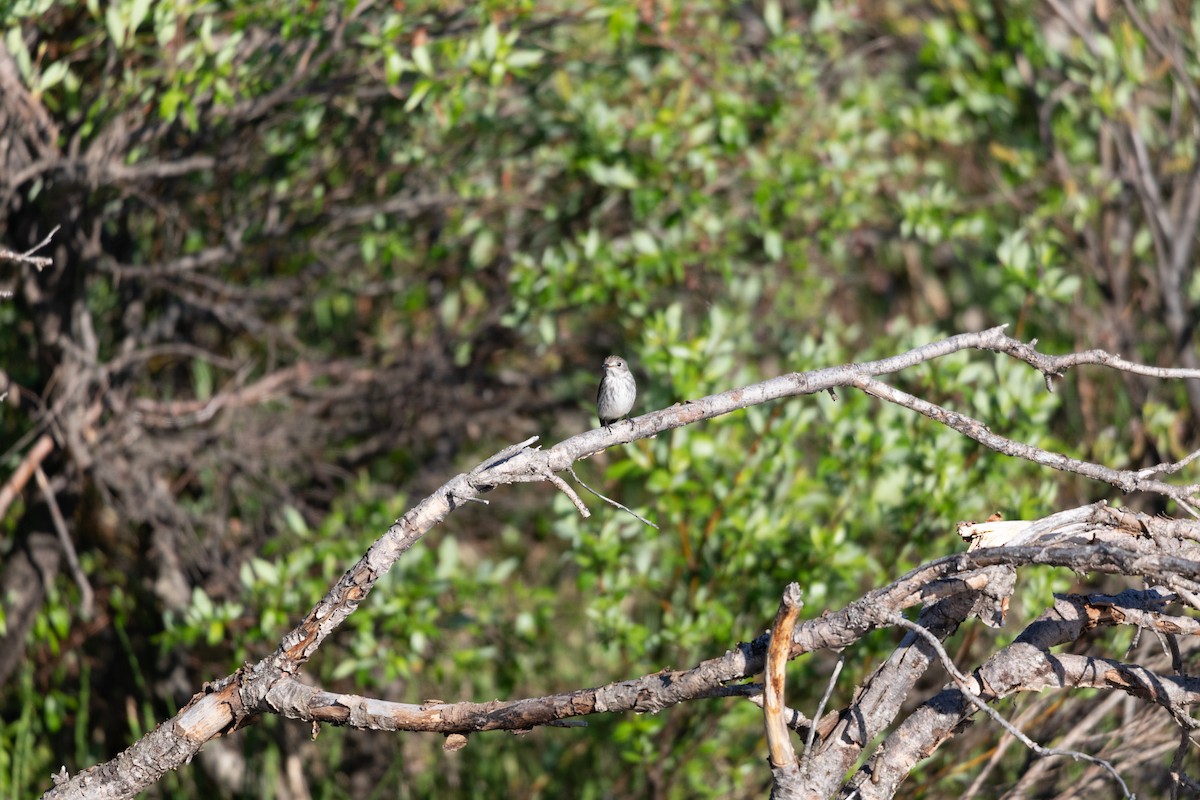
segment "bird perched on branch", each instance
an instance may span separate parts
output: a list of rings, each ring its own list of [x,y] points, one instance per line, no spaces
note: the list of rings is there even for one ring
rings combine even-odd
[[[604,360],[602,376],[597,395],[597,413],[600,423],[606,427],[626,416],[632,410],[636,397],[636,386],[634,378],[625,361],[617,356],[609,356]]]

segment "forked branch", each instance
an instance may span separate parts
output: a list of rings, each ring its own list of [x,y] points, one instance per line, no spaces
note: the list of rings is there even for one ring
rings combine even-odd
[[[1165,378],[1200,379],[1200,371],[1143,367],[1097,351],[1060,357],[1043,356],[1029,345],[1010,338],[999,328],[947,338],[887,359],[790,374],[645,414],[622,425],[588,431],[564,440],[548,450],[530,449],[533,439],[508,448],[448,482],[397,520],[267,657],[203,688],[181,712],[111,761],[69,778],[61,777],[46,797],[129,797],[155,783],[167,771],[187,762],[208,740],[254,722],[265,712],[297,718],[399,730],[429,730],[430,713],[436,712],[438,731],[462,733],[491,729],[524,730],[585,714],[621,711],[653,712],[680,702],[727,693],[724,684],[762,673],[767,643],[765,636],[688,670],[660,673],[608,686],[526,701],[410,707],[331,695],[298,683],[294,678],[322,644],[353,613],[401,555],[453,511],[502,485],[550,480],[582,458],[605,449],[777,399],[853,387],[938,419],[998,452],[1085,475],[1123,490],[1159,493],[1191,508],[1200,485],[1173,485],[1152,477],[1172,470],[1122,472],[996,437],[980,422],[895,390],[874,378],[964,350],[998,351],[1031,365],[1049,380],[1078,365],[1093,364]],[[947,633],[962,620],[963,609],[978,614],[980,598],[1004,599],[1011,586],[989,567],[1017,567],[1035,563],[1135,576],[1168,588],[1186,602],[1200,602],[1200,562],[1193,553],[1198,523],[1145,517],[1096,504],[1032,524],[1022,546],[978,550],[933,561],[839,611],[796,625],[789,656],[853,644],[870,630],[895,624],[901,610],[918,604],[967,602],[944,619]],[[830,724],[814,719],[818,732],[828,733]],[[575,495],[564,482],[554,482],[570,496]],[[395,722],[381,726],[377,712]],[[840,784],[845,771],[831,770]]]

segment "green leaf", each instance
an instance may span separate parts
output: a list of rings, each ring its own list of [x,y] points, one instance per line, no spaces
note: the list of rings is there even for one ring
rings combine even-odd
[[[126,29],[126,18],[122,15],[120,5],[114,2],[109,4],[105,10],[105,22],[109,36],[113,43],[118,47],[124,47]]]
[[[469,251],[469,259],[472,265],[478,268],[488,265],[492,261],[495,250],[495,235],[490,229],[482,229],[475,237]]]
[[[541,63],[545,55],[542,51],[526,49],[518,49],[512,51],[505,59],[505,64],[509,67],[515,69],[519,69],[533,66]]]
[[[499,29],[494,22],[488,24],[484,30],[481,39],[481,43],[484,55],[489,60],[494,60],[496,56],[499,42]]]
[[[201,401],[207,401],[212,397],[214,380],[211,365],[203,359],[195,359],[191,362],[193,381],[193,392],[196,398]]]
[[[769,230],[764,234],[763,241],[763,246],[765,254],[773,261],[778,261],[782,260],[783,254],[783,244],[781,234],[776,230]]]
[[[640,253],[650,255],[654,255],[659,253],[659,247],[655,238],[648,231],[634,231],[631,238],[634,248]]]
[[[289,505],[283,508],[284,521],[288,529],[294,533],[300,535],[306,535],[309,531],[308,526],[301,512],[293,506]]]
[[[771,34],[776,37],[780,36],[783,32],[783,25],[781,5],[779,0],[767,0],[764,5],[763,14],[764,23]]]
[[[32,77],[32,62],[22,34],[22,29],[18,26],[11,26],[5,32],[5,46],[17,65],[19,73],[23,79],[28,80]]]
[[[42,92],[52,88],[62,81],[68,74],[68,63],[65,61],[57,61],[52,63],[44,69],[37,83],[37,91]]]
[[[415,110],[434,87],[435,85],[432,81],[426,80],[420,80],[415,86],[404,106],[405,112],[411,112]]]
[[[130,6],[128,26],[129,33],[136,33],[137,30],[145,20],[149,12],[151,4],[151,0],[133,0]]]
[[[385,79],[390,86],[397,86],[407,70],[413,66],[412,62],[402,56],[399,52],[393,50],[388,52],[385,58]]]
[[[420,72],[427,76],[433,76],[434,69],[427,44],[421,44],[414,47],[412,53],[412,61]]]

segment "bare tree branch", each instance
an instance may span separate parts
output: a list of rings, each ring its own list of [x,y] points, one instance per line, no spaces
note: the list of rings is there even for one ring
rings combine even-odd
[[[53,263],[53,258],[32,255],[49,244],[55,234],[60,230],[61,226],[56,225],[40,242],[31,248],[21,253],[17,253],[7,249],[0,249],[0,260],[7,260],[34,264],[39,270]]]
[[[964,697],[979,710],[983,712],[1031,750],[1041,756],[1063,756],[1078,760],[1090,761],[1103,767],[1120,786],[1124,796],[1128,798],[1132,797],[1126,783],[1117,771],[1109,762],[1079,751],[1057,748],[1049,748],[1036,743],[1015,727],[989,706],[967,679],[956,667],[937,637],[921,626],[911,622],[899,615],[893,615],[892,620],[895,625],[917,633],[935,649],[943,665]]]
[[[764,636],[686,671],[668,671],[604,687],[540,699],[495,704],[411,707],[372,700],[323,695],[292,680],[325,640],[353,613],[396,560],[448,514],[501,485],[540,481],[605,448],[776,399],[854,385],[923,413],[942,414],[990,448],[1052,466],[1065,465],[1120,488],[1178,497],[1195,493],[1195,486],[1177,486],[1075,460],[993,436],[981,423],[896,392],[871,378],[969,348],[1005,352],[1053,376],[1080,363],[1103,363],[1118,369],[1141,368],[1106,356],[1047,358],[996,329],[937,341],[891,358],[788,375],[646,414],[625,425],[596,429],[568,438],[546,451],[529,448],[536,437],[507,448],[451,480],[417,504],[383,534],[269,656],[205,687],[180,713],[113,760],[61,782],[47,796],[125,797],[154,783],[167,771],[187,761],[207,740],[251,723],[264,711],[344,724],[437,725],[456,734],[499,728],[525,730],[583,714],[624,711],[653,712],[680,702],[719,693],[723,684],[762,673],[769,637]],[[1135,576],[1167,587],[1182,598],[1200,603],[1200,523],[1151,517],[1097,503],[1032,522],[1018,536],[1021,546],[979,549],[930,562],[840,610],[796,626],[789,658],[817,650],[846,648],[873,629],[894,625],[902,609],[930,602],[907,641],[877,673],[875,700],[868,727],[826,737],[808,784],[828,794],[876,731],[882,731],[925,666],[945,651],[934,645],[973,613],[997,622],[1012,590],[1012,568],[1033,564]],[[1155,677],[1113,665],[1105,681],[1135,693]],[[1175,703],[1191,701],[1191,679],[1176,678]],[[862,705],[831,722],[862,719]],[[900,767],[917,763],[901,756],[888,761]],[[982,697],[997,696],[992,684],[985,684]],[[1154,624],[1168,630],[1173,622],[1165,617]],[[961,697],[963,715],[976,706]],[[1161,377],[1195,377],[1173,370]],[[830,745],[838,748],[837,758],[828,758]]]
[[[764,701],[764,720],[772,779],[771,797],[781,800],[803,797],[803,790],[799,765],[790,738],[790,732],[785,719],[784,691],[792,631],[803,604],[800,587],[797,583],[791,583],[785,588],[771,633],[766,659]]]

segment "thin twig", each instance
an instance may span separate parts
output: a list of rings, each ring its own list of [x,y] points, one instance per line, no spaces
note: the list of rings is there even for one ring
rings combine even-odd
[[[1193,106],[1193,112],[1200,113],[1200,90],[1197,89],[1194,78],[1188,74],[1185,59],[1179,58],[1182,54],[1169,48],[1139,11],[1137,4],[1128,0],[1123,0],[1123,4],[1132,21],[1174,74],[1177,81],[1176,85],[1183,90]]]
[[[60,229],[62,225],[56,225],[39,243],[22,254],[22,258],[27,258],[47,245],[51,241],[53,237]]]
[[[607,497],[592,488],[577,475],[572,466],[568,466],[567,469],[572,476],[577,482],[594,495],[608,503],[628,513],[643,523],[657,530],[660,528],[657,525],[618,502]]]
[[[1159,493],[1185,505],[1189,498],[1200,493],[1200,484],[1176,485],[1141,476],[1138,471],[1116,469],[1052,452],[993,433],[979,420],[919,398],[865,375],[859,375],[852,384],[873,396],[915,411],[972,439],[999,453],[1023,459],[1059,470],[1078,474],[1113,485],[1125,492],[1148,491]]]
[[[888,612],[884,615],[893,624],[911,631],[925,639],[938,653],[941,663],[965,698],[1035,753],[1044,757],[1051,756],[1068,757],[1093,763],[1105,769],[1121,787],[1124,797],[1132,799],[1133,797],[1124,781],[1113,765],[1106,760],[1079,751],[1046,747],[1035,742],[1008,721],[972,690],[968,685],[968,680],[957,668],[937,637],[923,627],[894,612]]]
[[[94,610],[94,593],[86,576],[81,567],[65,521],[47,477],[39,464],[34,469],[35,479],[46,501],[55,528],[70,569],[81,593],[80,606],[81,619],[90,620]]]
[[[1096,43],[1090,32],[1079,20],[1075,15],[1072,9],[1060,0],[1048,0],[1049,5],[1068,26],[1083,42],[1093,57],[1099,57],[1100,54]]]
[[[994,343],[982,343],[979,348],[1008,355],[1027,364],[1048,376],[1060,377],[1069,369],[1084,365],[1096,365],[1134,374],[1165,379],[1200,379],[1200,369],[1154,367],[1127,360],[1119,356],[1097,349],[1057,356],[1040,353],[1035,348],[1036,340],[1026,343],[1003,335]]]
[[[991,780],[991,775],[1001,763],[1010,746],[1015,739],[1006,732],[993,748],[986,764],[976,774],[971,784],[961,795],[960,800],[975,800],[986,787],[993,786],[995,782]],[[1041,696],[1026,706],[1014,721],[1017,726],[1028,724],[1043,714],[1048,706],[1061,701],[1057,695]],[[1113,697],[1119,697],[1114,692]]]
[[[765,707],[764,685],[755,683],[743,683],[745,684],[724,685],[716,687],[710,691],[698,693],[697,697],[719,697],[732,696],[743,697],[748,701],[761,709]],[[788,727],[800,734],[806,736],[809,727],[815,723],[798,710],[784,705],[781,712]]]
[[[818,725],[815,723],[822,719],[825,709],[830,699],[838,678],[845,662],[845,654],[840,653],[832,671],[825,691],[819,702],[816,712],[813,718],[814,722],[809,728],[804,754],[802,760],[801,771],[806,772],[814,756],[814,748]]]
[[[1173,474],[1179,471],[1200,457],[1200,448],[1179,461],[1171,463],[1162,464],[1141,469],[1136,473],[1140,477],[1150,477],[1157,474]]]
[[[56,225],[41,242],[23,253],[19,253],[6,249],[0,250],[0,259],[30,263],[34,265],[40,270],[53,263],[53,259],[48,257],[34,256],[36,252],[46,246],[62,226]]]

